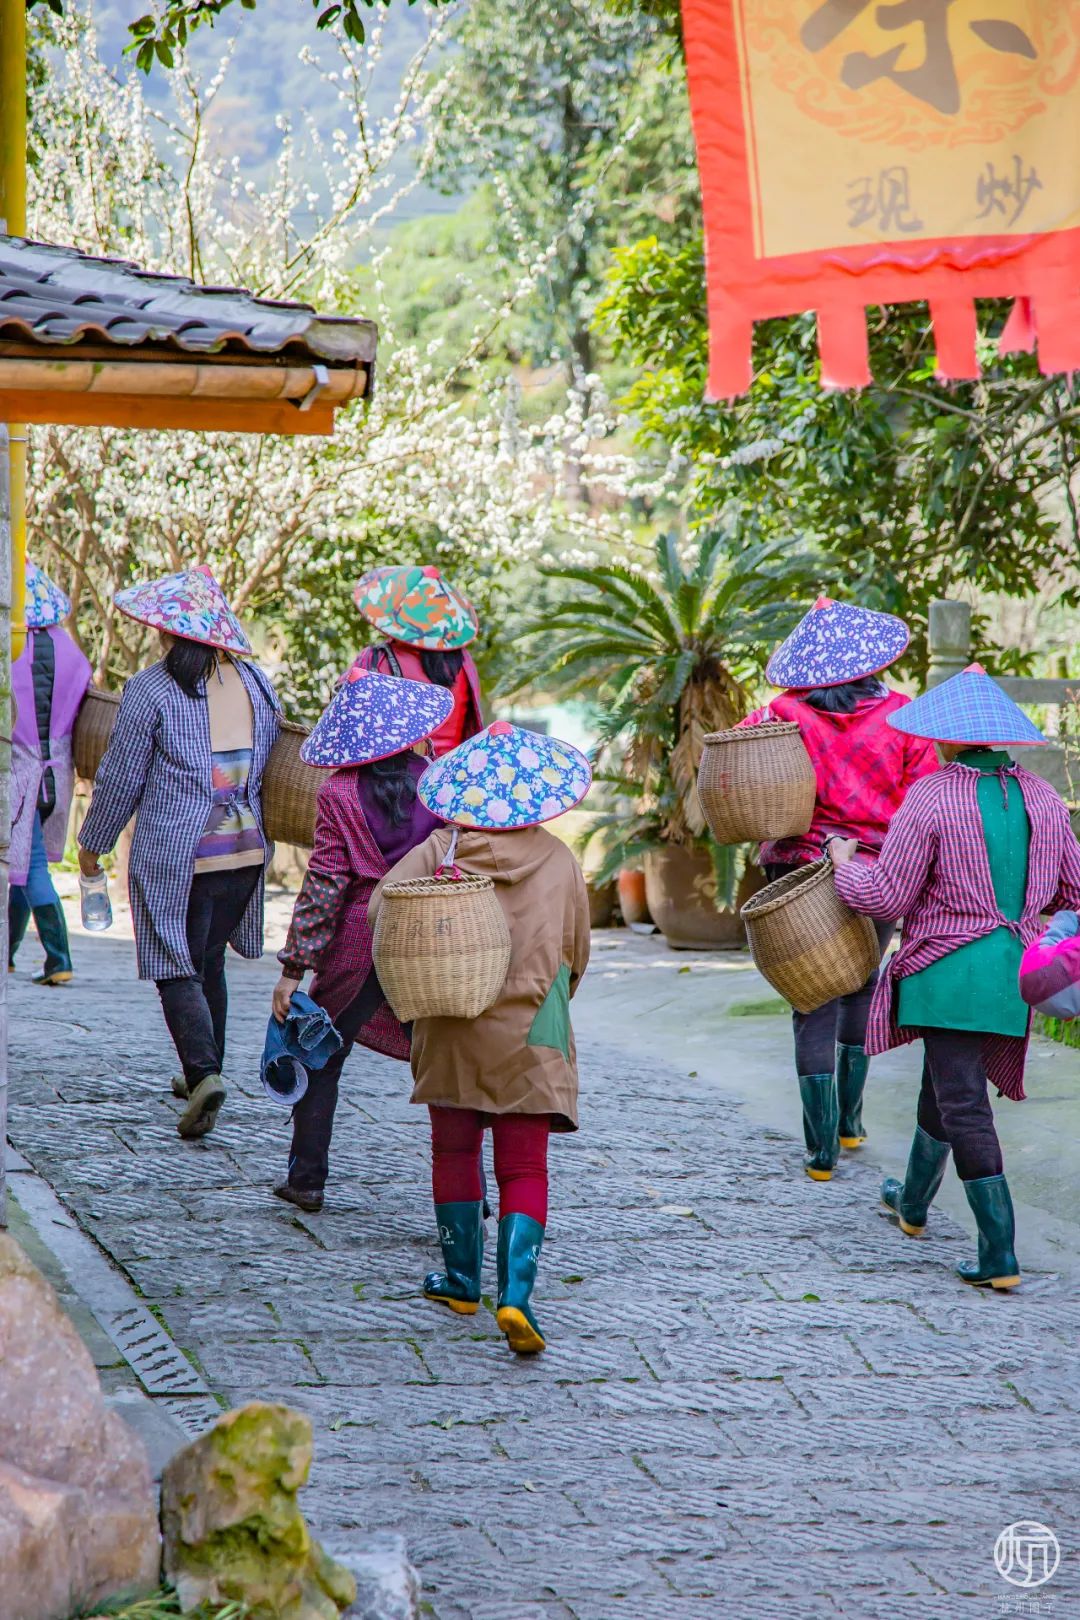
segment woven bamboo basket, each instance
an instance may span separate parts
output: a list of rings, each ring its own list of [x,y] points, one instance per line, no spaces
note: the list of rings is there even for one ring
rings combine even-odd
[[[788,874],[765,887],[741,908],[755,965],[770,984],[800,1013],[810,1013],[834,998],[860,990],[880,962],[877,934],[870,919],[850,911],[837,894],[831,862],[827,858]]]
[[[422,1017],[476,1018],[496,1001],[505,981],[511,954],[510,932],[490,878],[463,874],[391,883],[384,888],[373,939],[373,959],[379,982],[393,1011],[403,1023]]]
[[[284,721],[264,772],[261,793],[265,832],[269,840],[309,848],[313,847],[317,791],[330,771],[302,763],[299,748],[310,732],[305,727]],[[73,737],[73,755],[77,776],[92,781],[108,746],[120,701],[119,695],[90,688],[79,711]]]
[[[698,777],[698,790],[704,814],[715,840],[722,845],[771,840],[804,834],[811,826],[816,796],[816,775],[795,722],[770,722],[706,735]]]

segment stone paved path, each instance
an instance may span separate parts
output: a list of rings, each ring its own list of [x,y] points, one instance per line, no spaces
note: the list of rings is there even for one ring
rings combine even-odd
[[[12,1139],[135,1284],[226,1406],[253,1397],[283,1398],[311,1414],[318,1451],[306,1510],[327,1542],[344,1550],[357,1529],[403,1529],[424,1583],[424,1613],[438,1620],[818,1620],[947,1620],[1012,1612],[1080,1616],[1080,1513],[1076,1493],[1080,1305],[1060,1277],[1030,1273],[1020,1296],[998,1299],[964,1291],[948,1271],[969,1243],[944,1216],[922,1242],[905,1241],[876,1210],[876,1175],[860,1165],[826,1188],[805,1181],[790,1137],[749,1127],[740,1107],[700,1088],[682,1067],[638,1064],[595,1040],[583,1050],[582,1132],[553,1143],[553,1212],[537,1301],[551,1348],[534,1362],[511,1358],[489,1314],[457,1319],[416,1297],[419,1278],[434,1258],[424,1116],[408,1104],[405,1069],[371,1056],[351,1060],[335,1144],[329,1206],[320,1217],[294,1217],[268,1194],[284,1160],[288,1123],[259,1094],[254,1069],[276,965],[231,963],[233,1092],[218,1129],[204,1144],[181,1144],[167,1087],[172,1060],[152,988],[134,982],[130,944],[112,936],[75,940],[77,983],[61,992],[30,987],[31,949],[12,984],[15,1031]],[[1030,1517],[1053,1527],[1063,1546],[1062,1570],[1034,1599],[1003,1583],[993,1569],[993,1543],[1005,1524]],[[730,1063],[752,1035],[732,1020]]]

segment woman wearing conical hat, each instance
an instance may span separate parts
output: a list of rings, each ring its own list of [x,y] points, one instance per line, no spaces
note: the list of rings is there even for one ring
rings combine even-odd
[[[446,721],[452,705],[452,695],[442,686],[385,676],[354,666],[300,751],[305,763],[334,770],[318,790],[314,846],[295,906],[285,947],[279,954],[283,972],[273,993],[273,1015],[282,1022],[307,971],[315,970],[310,995],[332,1018],[344,1044],[337,1054],[309,1076],[307,1092],[294,1107],[292,1140],[286,1179],[273,1190],[282,1199],[310,1213],[322,1210],[340,1075],[354,1043],[405,1061],[410,1055],[410,1036],[388,1007],[373,968],[368,906],[375,885],[401,856],[430,836],[439,824],[418,797],[417,786],[430,756],[430,738]]]
[[[496,1002],[477,1018],[417,1018],[412,1039],[413,1102],[428,1105],[432,1132],[432,1189],[445,1270],[426,1277],[424,1295],[462,1314],[476,1313],[481,1296],[483,1251],[481,1151],[485,1127],[492,1131],[499,1198],[496,1314],[511,1349],[524,1354],[541,1351],[546,1343],[530,1303],[548,1214],[548,1134],[577,1129],[577,1070],[569,1004],[589,960],[589,910],[584,878],[572,852],[541,825],[573,808],[588,792],[591,776],[587,759],[570,745],[499,722],[428,768],[420,782],[420,798],[445,825],[393,867],[387,882],[431,876],[449,860],[464,872],[490,877],[509,928],[512,954],[507,976]],[[371,900],[373,925],[381,899],[381,885]]]
[[[478,618],[470,602],[443,577],[435,565],[378,567],[365,575],[354,589],[354,600],[361,614],[383,639],[361,653],[353,666],[439,685],[452,693],[453,708],[430,741],[437,758],[478,733],[484,726],[482,696],[478,672],[468,648],[478,635]]]
[[[34,976],[34,983],[54,987],[73,978],[65,913],[49,872],[49,863],[63,859],[74,787],[71,739],[77,715],[91,678],[91,665],[60,622],[73,611],[70,600],[35,563],[26,560],[26,647],[12,666],[12,691],[15,709],[12,742],[12,820],[8,914],[9,971],[14,971],[15,956],[32,916],[46,956],[42,970]]]
[[[816,797],[812,825],[804,835],[763,844],[760,858],[771,881],[821,858],[826,838],[836,835],[855,838],[868,858],[879,853],[891,820],[912,783],[938,766],[931,744],[893,731],[887,722],[911,701],[882,682],[881,673],[905,652],[911,635],[905,622],[893,616],[821,597],[768,662],[767,680],[784,691],[742,723],[747,726],[773,720],[797,723],[816,775]],[[861,1108],[869,1064],[863,1041],[876,972],[859,992],[831,1001],[808,1015],[793,1011],[796,1066],[803,1112],[806,1173],[816,1181],[829,1181],[842,1148],[856,1149],[866,1140]],[[891,923],[878,927],[879,946],[883,952],[893,931]]]
[[[156,981],[166,1022],[183,1068],[172,1089],[187,1103],[177,1126],[182,1138],[200,1138],[212,1129],[227,1091],[223,1081],[227,1003],[225,959],[228,944],[245,957],[258,958],[263,946],[264,869],[273,851],[263,832],[261,779],[279,729],[280,711],[272,683],[252,660],[249,640],[209,568],[196,568],[118,592],[115,605],[130,618],[159,631],[164,657],[128,680],[107,751],[97,771],[90,810],[79,834],[81,870],[88,876],[100,871],[99,856],[112,849],[131,816],[136,817],[127,878],[140,977]]]
[[[850,840],[831,844],[838,892],[850,907],[878,919],[904,919],[901,945],[875,989],[866,1045],[874,1053],[922,1037],[924,1061],[916,1131],[904,1180],[886,1179],[881,1196],[908,1235],[920,1234],[952,1154],[978,1229],[978,1258],[956,1268],[964,1282],[999,1289],[1011,1289],[1021,1280],[1014,1245],[1014,1215],[987,1089],[988,1081],[1009,1098],[1021,1100],[1030,1011],[1019,994],[1018,975],[1023,949],[1039,934],[1041,913],[1057,908],[1080,909],[1080,852],[1064,802],[1046,781],[1011,762],[1007,747],[1045,743],[1041,733],[978,664],[973,665],[890,718],[897,733],[934,742],[945,768],[914,786],[895,817],[875,865],[857,858]]]

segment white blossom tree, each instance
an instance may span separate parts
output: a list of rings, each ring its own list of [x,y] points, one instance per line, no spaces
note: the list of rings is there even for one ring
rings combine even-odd
[[[310,712],[324,697],[358,622],[347,606],[353,581],[372,562],[436,555],[482,598],[496,577],[538,553],[585,554],[625,534],[626,497],[663,488],[665,471],[645,480],[636,462],[613,452],[614,423],[591,377],[547,421],[524,423],[512,380],[492,373],[484,358],[492,334],[532,293],[560,246],[517,232],[515,254],[500,261],[483,317],[458,353],[397,343],[381,275],[387,223],[430,166],[433,114],[450,81],[428,72],[441,23],[410,65],[390,115],[376,120],[369,113],[370,88],[381,57],[381,25],[371,27],[363,46],[336,38],[332,66],[307,55],[312,103],[340,108],[340,125],[326,141],[312,118],[282,125],[280,151],[269,182],[255,186],[231,154],[227,119],[220,115],[230,53],[202,83],[183,62],[170,74],[171,110],[166,117],[149,105],[139,76],[117,77],[100,58],[92,26],[67,19],[58,24],[62,48],[32,108],[37,165],[32,178],[31,231],[40,238],[276,298],[302,298],[327,311],[362,312],[380,322],[378,385],[372,402],[341,412],[334,440],[53,427],[31,430],[30,548],[70,590],[78,605],[78,630],[103,682],[123,677],[147,658],[146,638],[111,609],[112,592],[134,579],[204,562],[212,565],[239,613],[258,623],[281,658],[294,707]],[[584,500],[570,509],[559,500],[568,455],[584,467]]]

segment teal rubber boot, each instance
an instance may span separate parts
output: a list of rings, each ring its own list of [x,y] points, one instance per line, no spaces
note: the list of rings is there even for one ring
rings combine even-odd
[[[40,941],[46,952],[45,966],[41,972],[33,975],[32,982],[39,985],[56,986],[69,982],[73,978],[73,973],[65,915],[61,904],[57,901],[33,909],[33,917]]]
[[[499,1328],[506,1335],[510,1349],[519,1354],[532,1354],[545,1349],[545,1340],[531,1308],[530,1302],[544,1236],[544,1226],[523,1213],[513,1212],[499,1221],[497,1257],[498,1294],[497,1299],[497,1320]]]
[[[917,1126],[910,1151],[904,1182],[887,1177],[881,1186],[882,1203],[897,1215],[901,1231],[912,1236],[920,1235],[926,1226],[929,1208],[939,1189],[947,1166],[950,1150],[949,1144],[937,1141]]]
[[[839,1141],[842,1148],[850,1150],[860,1147],[867,1140],[862,1118],[862,1101],[869,1065],[869,1061],[863,1046],[840,1044],[836,1047],[839,1118]]]
[[[1021,1279],[1014,1248],[1015,1234],[1015,1217],[1010,1193],[1004,1174],[965,1182],[964,1189],[978,1226],[978,1262],[961,1262],[956,1269],[961,1279],[972,1285],[1007,1290],[1018,1286]]]
[[[478,1200],[454,1202],[435,1205],[435,1213],[445,1268],[444,1272],[429,1272],[423,1281],[424,1296],[443,1304],[458,1314],[476,1314],[481,1296],[481,1274],[484,1248],[482,1202]]]
[[[8,912],[8,970],[12,973],[15,969],[15,955],[26,933],[31,913],[31,909],[21,888],[13,888],[9,891]]]
[[[804,1160],[806,1172],[810,1178],[819,1181],[828,1181],[839,1156],[839,1113],[837,1083],[834,1073],[800,1076],[798,1080],[803,1111],[804,1136],[807,1150]]]

